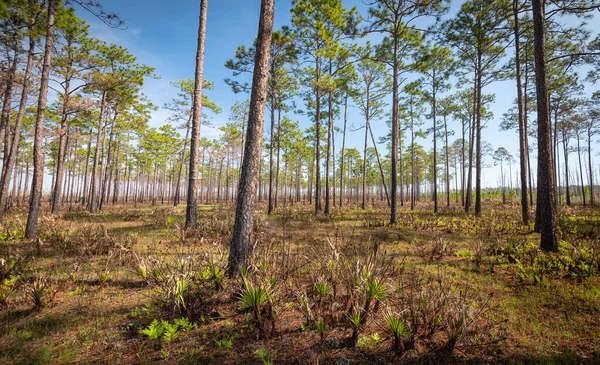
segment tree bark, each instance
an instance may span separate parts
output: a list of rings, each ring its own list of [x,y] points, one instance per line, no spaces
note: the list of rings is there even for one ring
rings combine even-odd
[[[437,180],[437,117],[436,98],[435,75],[435,70],[433,70],[433,80],[432,103],[433,125],[433,193],[434,209],[434,213],[438,212]]]
[[[256,203],[256,195],[258,175],[261,159],[261,152],[263,136],[264,117],[267,94],[268,73],[274,13],[274,0],[261,0],[261,13],[257,40],[249,115],[247,127],[247,136],[243,164],[239,184],[234,229],[228,263],[228,276],[233,277],[239,275],[242,268],[246,268],[249,264],[252,246],[251,241]]]
[[[200,9],[198,35],[198,41],[196,57],[195,82],[192,111],[192,123],[190,147],[190,157],[188,177],[188,185],[186,215],[185,229],[195,228],[197,223],[196,221],[197,215],[197,202],[196,195],[198,175],[198,167],[201,121],[203,75],[207,14],[208,0],[200,0]]]
[[[590,194],[590,205],[594,207],[595,201],[594,202],[593,178],[594,172],[593,172],[591,143],[592,135],[592,127],[590,126],[587,131],[588,157],[589,178]]]
[[[514,26],[513,26],[515,41],[515,65],[517,89],[518,120],[519,130],[520,171],[521,189],[521,201],[522,219],[523,225],[529,225],[529,216],[527,182],[527,156],[528,152],[527,145],[527,132],[524,118],[523,95],[521,75],[521,67],[520,32],[520,23],[518,12],[519,0],[513,0],[513,8]]]
[[[269,215],[273,212],[274,206],[273,199],[273,195],[274,173],[273,168],[274,161],[273,157],[274,145],[274,139],[275,117],[275,107],[274,94],[273,91],[271,95],[270,126],[270,137],[269,141],[270,145],[269,152],[269,181],[268,204],[268,210],[267,214]],[[271,71],[274,76],[274,63],[272,63]]]
[[[26,238],[31,239],[37,236],[37,224],[42,195],[42,190],[44,170],[43,139],[48,87],[48,83],[53,53],[53,48],[55,25],[56,0],[48,0],[48,15],[46,37],[40,91],[38,99],[38,108],[36,117],[33,154],[34,170],[29,210],[25,234]]]
[[[189,135],[190,129],[190,124],[192,115],[190,112],[190,116],[188,119],[182,152],[176,185],[174,199],[174,204],[175,208],[179,204],[181,192],[181,181],[183,168],[185,161],[185,157]]]
[[[578,161],[580,173],[580,176],[581,180],[580,180],[582,196],[583,201],[583,205],[586,206],[586,198],[583,175],[583,171],[581,159],[580,137],[580,133],[578,130],[577,135],[577,147]]]
[[[339,206],[341,209],[343,205],[344,195],[344,161],[346,136],[347,120],[348,93],[347,92],[345,96],[344,113],[344,122],[342,142],[341,158],[340,165],[340,187],[339,202]]]
[[[391,134],[392,138],[391,149],[391,199],[390,220],[390,224],[395,224],[397,220],[397,187],[398,183],[397,180],[398,150],[398,86],[398,76],[399,68],[398,61],[399,35],[395,34],[393,42],[393,59],[392,92],[392,127]]]
[[[9,155],[4,157],[3,162],[3,167],[2,176],[0,180],[0,221],[1,223],[6,207],[7,198],[10,178],[14,167],[19,147],[22,124],[24,119],[25,110],[27,106],[27,101],[30,84],[30,79],[34,53],[35,49],[35,43],[33,37],[29,37],[29,45],[28,56],[24,76],[24,80],[18,113],[15,123],[13,140]]]
[[[556,207],[555,203],[556,189],[554,177],[554,166],[552,156],[552,137],[549,110],[545,45],[545,0],[532,0],[534,31],[534,53],[538,122],[538,153],[537,208],[540,212],[540,217],[538,229],[541,233],[541,248],[546,251],[558,251],[558,242],[556,232]]]
[[[100,154],[100,143],[102,138],[103,124],[104,115],[106,107],[106,101],[107,91],[103,91],[100,109],[100,114],[98,124],[98,131],[96,137],[96,143],[94,157],[91,174],[90,189],[89,199],[88,203],[90,212],[93,213],[95,212],[97,207],[96,190],[96,177],[98,166]]]

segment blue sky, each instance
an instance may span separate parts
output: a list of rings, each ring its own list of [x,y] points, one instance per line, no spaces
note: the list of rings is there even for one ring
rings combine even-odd
[[[108,12],[116,12],[125,23],[126,30],[111,29],[92,16],[78,9],[78,14],[91,25],[90,34],[105,41],[125,46],[137,57],[139,62],[155,67],[160,79],[147,81],[144,91],[157,106],[161,107],[176,96],[176,89],[169,82],[186,78],[193,78],[195,62],[199,8],[199,1],[182,0],[176,1],[152,0],[102,0],[103,7]],[[237,45],[250,45],[256,36],[260,4],[260,0],[210,0],[208,8],[204,78],[215,83],[215,89],[206,93],[224,110],[221,114],[213,118],[214,128],[202,126],[202,136],[218,137],[218,127],[227,121],[230,107],[235,101],[247,98],[246,94],[234,94],[223,80],[231,76],[231,72],[223,64],[233,56]],[[483,132],[483,139],[491,143],[493,149],[504,145],[517,159],[518,153],[518,141],[516,131],[500,132],[498,128],[503,114],[510,106],[516,95],[514,82],[497,82],[486,88],[484,93],[496,93],[496,101],[492,109],[494,118]],[[289,24],[291,0],[276,0],[275,28]],[[493,167],[484,170],[484,186],[496,185],[500,168]],[[348,135],[348,146],[361,149],[364,131],[359,130]],[[151,126],[165,125],[169,112],[162,108],[152,115]],[[351,108],[348,121],[356,127],[363,124],[356,108]],[[357,6],[362,15],[366,17],[366,9],[360,0],[348,0],[343,2],[346,7]],[[387,128],[383,120],[373,125],[376,138],[387,133]],[[311,123],[303,116],[289,115],[299,120],[303,129]],[[450,138],[450,142],[460,135],[460,126],[452,121],[450,129],[456,130],[455,136]],[[431,142],[429,138],[418,141],[429,149]],[[455,1],[452,6],[451,14],[458,9],[461,1]],[[513,171],[515,177],[519,169],[514,166]],[[337,125],[341,125],[341,120],[336,120]],[[425,127],[432,122],[425,121]],[[341,142],[341,135],[335,137]],[[487,158],[488,164],[492,162],[491,158]]]

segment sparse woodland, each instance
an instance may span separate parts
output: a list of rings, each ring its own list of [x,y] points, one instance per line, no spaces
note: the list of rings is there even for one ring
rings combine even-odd
[[[144,82],[160,76],[152,66],[142,64],[128,49],[93,37],[81,14],[90,14],[107,27],[126,30],[117,10],[89,0],[3,0],[0,6],[0,364],[452,364],[600,364],[600,91],[597,85],[600,63],[599,2],[592,0],[465,0],[453,8],[448,0],[363,0],[360,7],[350,7],[341,0],[293,0],[284,27],[274,29],[276,1],[261,0],[255,41],[230,50],[231,58],[223,66],[231,77],[221,81],[204,78],[208,21],[213,17],[207,0],[199,0],[196,66],[187,79],[172,81],[173,101],[157,106],[144,92]],[[516,98],[497,116],[492,111],[499,85],[513,87]],[[238,101],[225,111],[213,97],[216,88],[227,88]],[[227,114],[228,122],[219,126],[219,137],[207,138],[202,131],[219,114]],[[514,143],[485,140],[482,130],[513,131]],[[170,113],[161,126],[151,126],[150,118],[159,107]],[[497,181],[484,182],[488,170],[497,171]]]

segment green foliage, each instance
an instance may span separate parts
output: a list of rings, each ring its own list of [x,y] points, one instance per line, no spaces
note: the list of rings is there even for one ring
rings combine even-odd
[[[273,360],[273,353],[270,349],[265,346],[260,346],[254,353],[262,360],[264,365],[271,365],[274,363]]]
[[[319,299],[321,299],[325,297],[330,293],[330,289],[329,285],[325,282],[317,282],[319,283],[315,283],[314,288],[315,286],[315,290]]]
[[[360,347],[373,347],[377,345],[381,342],[383,341],[379,334],[377,333],[378,332],[374,333],[369,336],[363,336],[358,339],[357,344]]]
[[[214,341],[217,346],[220,350],[228,350],[232,349],[233,345],[233,339],[231,338],[226,338],[219,340],[215,339]]]
[[[464,248],[465,249],[461,249],[456,252],[456,256],[459,257],[473,258],[473,254],[470,249]]]
[[[244,286],[241,293],[239,303],[241,308],[251,312],[253,316],[253,319],[260,332],[261,336],[265,336],[264,328],[266,316],[272,319],[272,307],[269,301],[271,299],[271,295],[268,289],[254,285],[246,279],[244,277]]]
[[[154,319],[148,327],[139,330],[139,333],[145,335],[152,340],[157,340],[162,339],[168,343],[179,337],[182,332],[186,332],[191,330],[197,328],[195,324],[190,322],[188,318],[183,317],[183,318],[176,319],[171,323],[165,320],[160,320]]]
[[[375,300],[381,302],[386,298],[387,292],[385,287],[381,281],[376,279],[372,279],[367,282],[367,287],[366,292],[367,298]]]
[[[53,300],[56,293],[56,289],[49,278],[44,276],[36,277],[28,284],[28,293],[33,302],[35,308],[39,307],[44,306],[48,304]]]
[[[156,319],[152,321],[152,323],[146,328],[142,329],[138,332],[145,335],[149,338],[155,340],[161,338],[161,337],[164,333],[165,329],[164,328],[163,322]]]

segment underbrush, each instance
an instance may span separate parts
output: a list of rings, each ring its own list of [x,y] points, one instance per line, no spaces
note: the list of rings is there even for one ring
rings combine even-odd
[[[542,253],[530,226],[522,226],[514,209],[484,211],[482,218],[465,215],[460,209],[448,209],[436,214],[420,210],[400,210],[399,223],[390,226],[382,209],[359,211],[352,207],[334,211],[330,216],[316,217],[302,206],[278,209],[274,217],[256,214],[251,264],[232,280],[225,276],[234,215],[230,205],[199,211],[196,229],[184,230],[183,210],[166,207],[116,210],[97,214],[74,212],[58,218],[44,216],[40,221],[39,240],[23,240],[24,221],[16,219],[0,227],[0,321],[5,328],[0,333],[0,362],[24,362],[22,353],[34,353],[45,345],[52,354],[61,351],[54,339],[64,335],[62,342],[86,349],[71,358],[86,361],[101,358],[113,363],[125,358],[154,363],[333,363],[346,360],[358,363],[439,363],[486,362],[521,360],[530,351],[538,361],[537,344],[545,351],[583,347],[580,351],[591,357],[595,339],[579,345],[592,334],[600,305],[599,293],[600,245],[593,233],[596,227],[586,218],[564,218],[560,226],[563,233],[559,253]],[[44,357],[48,361],[60,362],[59,355]],[[66,326],[64,316],[77,325]]]

